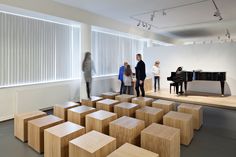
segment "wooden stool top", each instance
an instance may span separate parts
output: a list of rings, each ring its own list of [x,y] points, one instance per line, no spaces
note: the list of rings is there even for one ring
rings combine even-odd
[[[119,95],[119,93],[111,92],[105,92],[107,93],[102,93],[102,96],[115,96]]]
[[[120,103],[114,106],[117,107],[126,109],[130,109],[140,106],[137,104],[125,102],[121,103]]]
[[[44,116],[44,117],[32,120],[27,123],[29,123],[33,124],[38,127],[43,127],[49,125],[53,123],[59,122],[63,122],[63,119],[60,118],[52,115],[47,115],[49,116]]]
[[[160,99],[155,101],[152,103],[156,104],[167,105],[171,105],[176,103],[172,101],[162,100]]]
[[[22,113],[16,114],[13,116],[23,119],[31,119],[31,118],[43,115],[48,115],[44,112],[40,111],[34,111],[32,112]]]
[[[87,117],[91,117],[95,119],[102,120],[104,120],[113,116],[116,116],[116,114],[114,113],[102,110],[101,110],[94,112],[87,115],[85,116]]]
[[[82,99],[82,103],[83,101],[87,101],[94,102],[99,101],[103,99],[102,97],[92,96],[91,95],[91,99]]]
[[[199,110],[203,107],[199,105],[190,104],[182,103],[182,104],[177,107],[179,108],[183,108],[195,110]]]
[[[54,105],[54,106],[62,108],[67,109],[74,107],[79,106],[79,104],[74,102],[65,102],[61,104],[58,104]]]
[[[137,119],[125,116],[122,117],[111,122],[109,123],[112,124],[123,127],[123,128],[132,129],[140,125],[146,126],[145,125],[144,121]]]
[[[153,115],[155,115],[160,112],[163,112],[163,109],[154,108],[154,107],[145,106],[141,108],[135,111],[138,112],[143,112]]]
[[[93,153],[98,150],[105,146],[106,145],[114,141],[116,141],[116,139],[112,137],[106,135],[96,131],[92,131],[79,137],[69,142],[91,153]]]
[[[128,143],[126,143],[124,144],[116,150],[106,157],[159,157],[159,155],[150,151],[144,149]]]
[[[83,131],[85,134],[85,130],[83,126],[78,125],[71,122],[67,122],[60,124],[53,127],[49,128],[44,131],[46,131],[58,137],[63,137],[68,135],[74,132],[82,130],[80,131]]]
[[[164,117],[166,117],[179,120],[183,121],[187,121],[192,120],[193,116],[190,114],[183,113],[172,111],[168,112]]]
[[[123,95],[118,95],[115,97],[116,99],[123,98],[135,98],[137,96],[125,94],[121,94]]]
[[[119,101],[117,100],[109,99],[106,99],[102,100],[96,102],[99,103],[109,105],[113,105],[119,103]]]
[[[169,139],[170,140],[176,136],[177,133],[179,137],[180,135],[180,129],[175,128],[163,125],[157,124],[158,123],[153,123],[150,125],[141,132],[142,135],[143,133],[151,135],[155,137],[160,137],[165,139]]]
[[[153,98],[143,97],[136,97],[131,100],[143,101],[142,102],[150,101],[154,101],[154,99]]]
[[[83,113],[89,111],[95,110],[95,108],[83,105],[81,106],[80,106],[73,108],[72,108],[68,110],[74,112],[79,113]]]

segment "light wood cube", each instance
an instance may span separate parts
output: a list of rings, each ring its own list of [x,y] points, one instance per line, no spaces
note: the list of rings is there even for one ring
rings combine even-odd
[[[71,122],[66,122],[50,128],[49,128],[44,131],[44,157],[68,157],[69,155],[69,141],[74,139],[84,134],[85,132],[85,128],[79,125],[75,124]]]
[[[85,126],[85,117],[86,115],[96,111],[96,109],[92,107],[81,105],[83,106],[79,106],[68,110],[68,121],[84,126]]]
[[[116,113],[107,112],[109,111],[99,110],[101,111],[92,112],[94,113],[88,114],[86,116],[86,132],[88,132],[92,130],[95,130],[102,133],[109,134],[109,122],[113,121],[118,118]]]
[[[114,106],[120,102],[118,100],[106,99],[105,99],[97,102],[96,101],[96,106],[97,110],[103,110],[111,112],[114,112]]]
[[[145,128],[145,124],[144,121],[129,117],[124,116],[114,121],[109,124],[109,135],[117,139],[117,147],[119,147],[127,142],[133,144],[140,146],[140,137],[141,131]]]
[[[132,99],[132,103],[138,104],[141,106],[139,107],[147,106],[151,106],[153,101],[155,100],[153,98],[143,97],[137,97]]]
[[[180,157],[180,130],[178,129],[154,123],[152,124],[141,132],[141,147],[145,149],[159,154],[160,156],[161,157]]]
[[[193,128],[197,130],[199,130],[203,123],[203,107],[199,105],[187,104],[182,104],[178,106],[178,112],[187,113],[192,114],[193,116]]]
[[[182,113],[173,111],[169,111],[163,118],[163,124],[169,126],[177,128],[181,129],[180,130],[180,140],[181,144],[188,145],[189,145],[193,137],[193,116],[190,114]]]
[[[136,97],[133,95],[123,94],[121,95],[117,95],[115,98],[115,100],[117,100],[121,102],[131,102],[133,97],[134,98]]]
[[[69,142],[69,157],[105,157],[115,150],[116,148],[116,139],[112,137],[106,135],[96,131],[92,131],[75,139]]]
[[[102,97],[105,99],[113,99],[114,100],[117,95],[120,95],[118,93],[110,92],[105,92],[107,93],[102,93]]]
[[[40,111],[33,111],[35,112],[31,112],[16,114],[14,116],[14,136],[21,140],[21,141],[26,142],[28,139],[28,121],[42,117],[48,115],[44,112]]]
[[[71,108],[79,106],[79,104],[74,102],[67,102],[63,104],[58,104],[54,105],[53,110],[53,114],[58,117],[66,121],[67,121],[67,110]]]
[[[139,110],[139,106],[140,105],[131,103],[125,102],[118,104],[114,106],[114,112],[117,113],[118,118],[119,117],[126,116],[131,117],[135,117],[135,112],[138,108]]]
[[[164,100],[157,100],[153,102],[152,103],[152,107],[160,108],[164,110],[164,114],[168,113],[170,111],[174,111],[175,106],[175,102]]]
[[[106,157],[159,157],[159,155],[150,151],[144,149],[128,143],[126,143],[120,147],[109,155]]]
[[[154,108],[154,107],[145,106],[137,110],[136,111],[136,118],[141,120],[145,121],[145,125],[146,127],[153,123],[158,123],[162,121],[164,113],[163,109]]]
[[[97,108],[96,107],[96,102],[102,100],[103,98],[102,97],[92,96],[91,95],[91,99],[82,99],[82,100],[81,104],[84,105],[91,107]]]
[[[28,145],[38,152],[41,153],[45,152],[44,151],[44,130],[51,127],[59,124],[63,122],[63,119],[57,117],[52,115],[48,115],[50,116],[45,116],[34,120],[28,121]]]

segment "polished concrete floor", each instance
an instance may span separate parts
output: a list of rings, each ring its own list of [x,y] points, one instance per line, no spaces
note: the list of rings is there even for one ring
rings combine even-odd
[[[204,124],[200,131],[195,132],[195,135],[190,145],[186,147],[187,146],[181,146],[181,157],[236,157],[236,111],[212,108],[208,107],[204,107]],[[44,156],[37,153],[28,147],[27,143],[23,143],[15,138],[13,135],[13,120],[5,122],[0,123],[0,157],[41,157]]]

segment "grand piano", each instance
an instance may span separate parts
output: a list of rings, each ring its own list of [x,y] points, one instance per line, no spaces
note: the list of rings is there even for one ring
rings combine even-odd
[[[224,94],[224,87],[226,79],[226,72],[211,72],[193,71],[182,71],[178,72],[171,72],[171,76],[166,78],[168,81],[172,81],[176,83],[176,86],[181,86],[181,90],[180,93],[183,93],[182,88],[183,83],[184,84],[185,94],[187,91],[187,83],[191,81],[197,80],[208,81],[218,81],[220,82],[221,90],[222,97]],[[178,90],[178,87],[175,88]],[[178,94],[178,91],[177,92]]]

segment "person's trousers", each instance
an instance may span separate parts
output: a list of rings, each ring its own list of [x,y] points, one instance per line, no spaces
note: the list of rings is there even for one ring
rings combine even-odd
[[[129,94],[130,95],[132,91],[132,86],[124,86],[123,89],[123,94]],[[127,90],[128,90],[128,91],[127,92]]]
[[[121,81],[120,91],[120,95],[123,93],[124,83],[125,82]]]
[[[141,89],[142,97],[145,97],[144,82],[144,79],[143,82],[144,83],[140,84],[140,80],[136,80],[136,85],[135,86],[137,97],[141,96],[140,95],[140,91]]]
[[[91,87],[91,82],[86,82],[86,86],[87,96],[90,100],[91,96],[90,98]]]
[[[156,92],[156,84],[158,81],[158,90],[160,90],[160,76],[154,76],[154,89]]]

